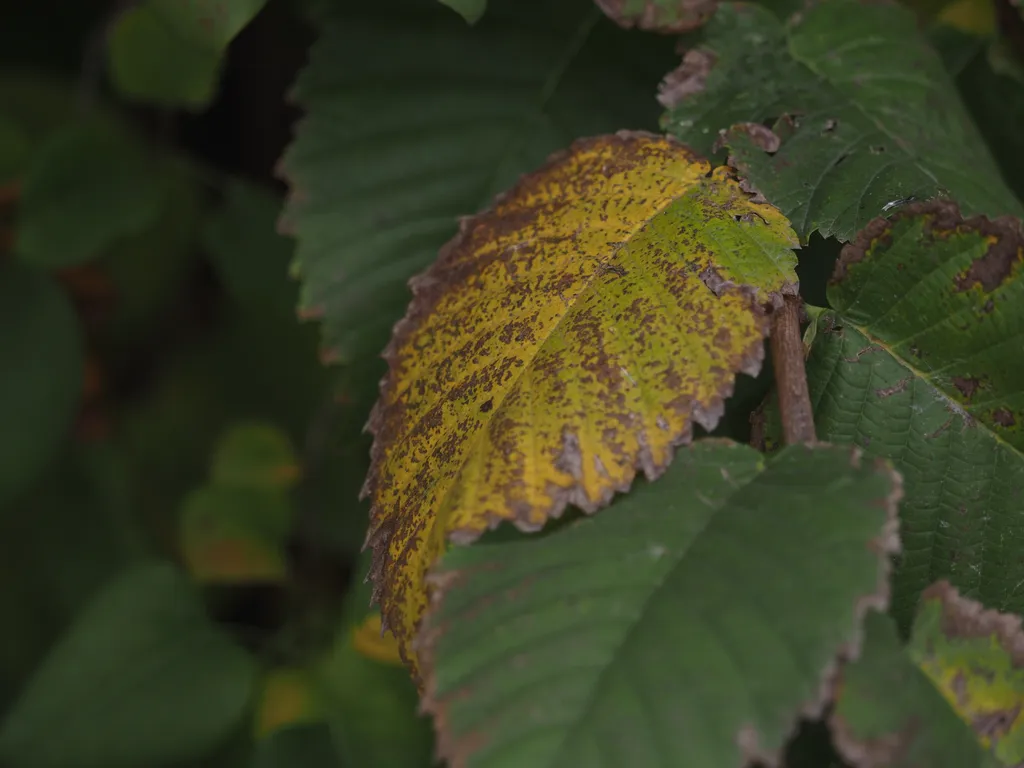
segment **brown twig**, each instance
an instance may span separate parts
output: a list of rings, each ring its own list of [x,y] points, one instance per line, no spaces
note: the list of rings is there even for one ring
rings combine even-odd
[[[789,445],[801,443],[814,442],[816,438],[804,362],[804,350],[800,330],[801,301],[799,297],[786,295],[782,306],[772,314],[771,349],[785,444]]]

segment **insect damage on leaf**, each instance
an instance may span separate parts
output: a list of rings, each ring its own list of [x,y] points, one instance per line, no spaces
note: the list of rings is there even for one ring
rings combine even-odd
[[[714,13],[719,0],[594,0],[603,12],[618,24],[627,29],[635,27],[643,30],[667,33],[680,33],[696,28],[704,24]]]
[[[986,609],[978,602],[965,598],[947,581],[939,581],[924,592],[909,647],[912,658],[938,688],[962,719],[972,727],[984,745],[991,748],[1002,764],[1014,767],[1024,762],[1024,636],[1020,617]]]
[[[689,440],[694,420],[709,429],[719,418],[736,373],[759,370],[767,324],[760,304],[795,288],[795,235],[775,208],[751,200],[726,168],[715,169],[674,139],[624,132],[580,141],[525,178],[487,212],[466,220],[431,268],[411,282],[414,298],[385,353],[390,366],[368,426],[375,438],[365,492],[372,500],[369,541],[374,551],[373,577],[385,619],[405,651],[426,605],[424,574],[450,540],[467,543],[505,519],[531,532],[572,503],[591,513],[629,486],[638,468],[653,479],[669,464],[674,446]]]

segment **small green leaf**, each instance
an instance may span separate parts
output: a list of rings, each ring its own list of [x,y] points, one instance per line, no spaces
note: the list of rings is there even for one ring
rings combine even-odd
[[[1020,617],[985,609],[980,603],[963,597],[947,581],[940,581],[924,591],[908,649],[911,658],[931,680],[962,719],[973,728],[981,742],[992,749],[1000,764],[1012,768],[1024,763],[1024,636]]]
[[[252,660],[211,624],[196,593],[178,571],[166,564],[153,562],[127,571],[92,600],[34,677],[0,730],[0,757],[24,768],[136,768],[141,765],[163,765],[198,757],[215,747],[242,719],[252,693],[255,669]]]
[[[475,24],[483,15],[486,9],[487,4],[487,0],[439,0],[445,5],[451,8],[461,15],[469,24]]]
[[[211,485],[194,492],[185,499],[180,520],[182,556],[191,575],[203,583],[272,582],[283,581],[288,573],[284,546],[291,522],[292,510],[287,496],[279,491],[247,487]]]
[[[864,643],[859,659],[845,667],[842,673],[837,704],[829,719],[835,743],[848,763],[855,768],[874,768],[882,766],[893,768],[978,768],[995,765],[974,736],[911,660],[899,640],[894,623],[887,616],[871,611],[866,618]]]
[[[801,713],[814,717],[829,701],[836,660],[857,650],[862,614],[869,606],[884,607],[889,556],[895,546],[895,502],[899,494],[899,477],[880,462],[860,462],[855,451],[827,446],[788,448],[765,467],[760,454],[744,446],[709,439],[681,452],[661,480],[639,484],[598,515],[535,540],[451,549],[433,576],[434,601],[419,643],[426,684],[425,708],[435,716],[440,754],[459,766],[685,765],[696,768],[744,765],[758,758],[774,766]]]
[[[83,383],[83,348],[77,317],[64,292],[46,275],[22,264],[11,262],[0,267],[0,364],[4,373],[0,376],[0,487],[0,505],[6,504],[32,484],[55,455],[63,439],[69,431],[80,399]]]
[[[300,473],[297,455],[288,435],[274,426],[260,423],[247,423],[233,426],[220,440],[215,451],[211,473],[211,484],[267,491],[276,490],[285,490],[296,482]]]
[[[215,96],[223,56],[228,44],[261,10],[267,0],[147,0],[141,4],[128,8],[118,18],[111,32],[107,49],[109,68],[115,86],[124,96],[165,106],[180,106],[196,109],[206,106]]]
[[[787,216],[805,243],[814,231],[846,241],[873,218],[909,198],[952,197],[967,214],[1023,215],[1024,209],[1006,185],[983,140],[960,101],[937,53],[927,43],[912,12],[898,3],[864,3],[857,0],[832,0],[805,7],[786,24],[765,6],[748,3],[723,3],[704,31],[701,44],[687,51],[682,65],[664,80],[659,98],[670,109],[662,119],[665,129],[703,153],[724,143],[733,166]]]
[[[60,268],[78,264],[97,256],[106,248],[125,237],[142,232],[157,221],[165,195],[165,190],[142,148],[130,137],[97,123],[71,124],[53,134],[38,151],[24,181],[22,197],[18,210],[15,253],[23,261],[45,268]]]

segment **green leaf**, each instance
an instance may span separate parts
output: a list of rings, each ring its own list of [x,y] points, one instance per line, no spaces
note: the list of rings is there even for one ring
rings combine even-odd
[[[834,309],[818,312],[812,324],[813,341],[806,365],[818,437],[831,442],[858,445],[871,455],[891,460],[904,477],[907,495],[901,506],[901,536],[905,545],[893,583],[893,612],[903,627],[908,625],[921,591],[938,578],[949,578],[955,585],[999,610],[1024,611],[1024,563],[1018,555],[1024,548],[1024,527],[1020,523],[1020,494],[1024,484],[1024,368],[1019,352],[1024,325],[1024,280],[1021,275],[1023,239],[1017,220],[962,219],[952,203],[939,202],[909,206],[888,220],[878,218],[845,247],[827,296]]]
[[[0,514],[0,613],[5,629],[0,649],[0,713],[7,712],[17,694],[55,641],[62,635],[82,606],[141,550],[142,537],[132,513],[134,509],[128,495],[128,473],[123,457],[113,445],[101,442],[72,443],[49,467],[30,492],[23,494]]]
[[[892,619],[872,611],[865,620],[865,637],[860,659],[845,667],[842,673],[837,704],[829,718],[836,745],[853,768],[887,766],[894,768],[977,768],[996,765],[981,747],[971,731],[957,716],[926,676],[914,664],[900,642]]]
[[[206,583],[283,582],[287,575],[287,561],[284,547],[292,519],[292,508],[286,495],[279,491],[260,488],[212,485],[198,490],[186,497],[181,514],[181,550],[186,566],[193,578]]]
[[[292,315],[299,286],[288,279],[289,265],[293,255],[294,242],[276,233],[275,225],[282,206],[280,198],[269,190],[233,178],[224,186],[224,202],[210,214],[202,227],[202,243],[211,258],[227,291],[235,302],[265,311],[269,307]]]
[[[828,701],[837,659],[857,650],[862,612],[885,604],[888,557],[894,546],[899,478],[882,463],[862,462],[850,450],[825,446],[789,448],[765,467],[759,454],[743,445],[706,440],[681,453],[661,480],[641,484],[598,515],[537,540],[451,549],[434,577],[435,598],[420,645],[426,676],[425,708],[434,714],[441,756],[467,768],[516,765],[685,765],[697,768],[743,765],[756,759],[775,764],[801,713],[814,717]]]
[[[207,619],[198,597],[180,573],[167,564],[153,562],[127,571],[101,592],[88,606],[36,674],[0,730],[0,757],[25,768],[93,768],[166,764],[200,756],[218,744],[244,716],[252,692],[255,668],[249,656],[230,642]]]
[[[305,316],[323,318],[326,360],[366,360],[378,356],[410,298],[406,282],[436,257],[438,249],[457,232],[457,218],[482,208],[523,173],[579,136],[655,124],[657,115],[648,95],[652,84],[671,61],[672,40],[626,34],[604,18],[590,0],[493,0],[480,24],[471,28],[438,3],[397,0],[387,3],[346,4],[344,16],[327,23],[294,92],[307,114],[282,164],[292,189],[282,225],[297,237],[296,268],[302,279],[301,310]],[[366,374],[376,380],[383,368],[370,366]]]
[[[336,768],[359,765],[342,761],[335,750],[330,731],[326,724],[320,722],[296,725],[275,731],[271,736],[257,745],[252,764],[253,768]],[[417,764],[408,764],[412,768]]]
[[[445,5],[451,8],[461,15],[469,24],[475,24],[483,15],[487,6],[487,0],[439,0]]]
[[[107,49],[108,64],[114,85],[124,96],[165,106],[198,109],[209,104],[216,92],[222,60],[229,43],[252,20],[265,4],[266,0],[147,0],[127,9],[119,16],[110,33]]]
[[[963,720],[972,727],[983,744],[991,748],[1000,765],[1012,767],[1021,765],[1024,760],[1024,668],[1024,636],[1020,617],[985,609],[980,603],[964,598],[946,581],[941,581],[924,591],[909,646],[909,653],[914,661],[932,681]]]
[[[297,480],[299,473],[298,458],[287,434],[270,424],[253,422],[234,425],[221,439],[215,451],[211,473],[211,482],[215,485],[240,487],[266,491],[271,490],[285,490]]]
[[[786,26],[763,6],[725,2],[707,28],[702,45],[688,51],[681,67],[665,78],[659,98],[669,109],[662,122],[666,130],[706,153],[717,140],[725,143],[736,168],[789,218],[804,241],[815,231],[847,241],[872,218],[910,197],[952,196],[967,213],[1022,215],[1024,210],[1004,183],[980,135],[961,104],[939,58],[920,33],[913,13],[896,3],[862,3],[857,0],[836,0],[805,8]]]
[[[64,292],[48,276],[24,265],[10,262],[0,267],[0,362],[4,371],[0,379],[0,497],[0,506],[5,505],[34,482],[54,456],[72,424],[83,388],[83,348],[77,317]]]
[[[75,118],[74,90],[72,85],[57,77],[37,71],[13,69],[0,72],[0,120],[5,136],[0,145],[4,161],[0,171],[6,170],[7,177],[0,176],[0,184],[18,178],[30,167],[36,151],[54,131]],[[15,144],[7,144],[12,138]]]
[[[139,233],[157,221],[166,192],[140,146],[120,131],[95,123],[71,124],[58,131],[40,148],[24,181],[22,198],[18,210],[15,252],[23,261],[45,268],[65,267],[85,262],[124,237]]]

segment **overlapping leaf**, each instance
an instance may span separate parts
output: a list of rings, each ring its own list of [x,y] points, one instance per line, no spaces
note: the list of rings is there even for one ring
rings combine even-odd
[[[889,556],[894,546],[899,478],[881,462],[861,461],[848,448],[793,446],[765,465],[761,455],[743,445],[703,440],[681,453],[661,480],[641,484],[600,514],[537,540],[459,548],[450,551],[433,576],[437,597],[426,622],[421,656],[427,681],[425,707],[435,715],[440,752],[454,768],[524,765],[537,767],[574,765],[718,767],[748,765],[758,758],[773,766],[800,713],[814,717],[829,700],[836,659],[858,648],[861,615],[869,605],[884,606]]]
[[[760,368],[767,322],[757,303],[794,285],[795,236],[776,209],[751,199],[724,167],[716,170],[674,140],[645,134],[624,133],[579,141],[499,199],[490,211],[468,220],[431,268],[412,282],[414,299],[386,354],[391,367],[369,425],[375,439],[367,489],[373,505],[370,538],[375,552],[374,575],[385,616],[401,643],[409,642],[425,603],[423,575],[449,539],[466,542],[505,519],[525,530],[536,530],[570,503],[592,512],[618,492],[627,490],[638,468],[653,478],[669,463],[673,446],[689,438],[694,420],[709,428],[717,422],[737,372],[755,373]]]
[[[627,128],[652,128],[657,122],[656,106],[650,98],[651,86],[672,63],[672,40],[624,32],[603,17],[591,0],[492,0],[483,19],[473,28],[435,1],[391,0],[387,3],[347,4],[344,17],[327,23],[295,88],[295,98],[307,113],[282,164],[293,190],[283,225],[297,237],[296,267],[303,281],[301,307],[304,314],[322,318],[328,359],[376,359],[410,298],[405,282],[435,259],[438,248],[457,231],[456,217],[478,212],[516,179],[575,138]]]
[[[835,742],[848,763],[855,768],[983,768],[995,768],[996,762],[987,754],[971,731],[957,716],[926,676],[916,667],[901,643],[892,620],[872,611],[865,621],[865,639],[860,658],[843,669],[837,704],[829,718]]]
[[[1024,637],[1020,617],[987,610],[979,603],[964,598],[947,582],[939,582],[925,591],[915,623],[909,649],[911,657],[936,685],[956,712],[972,727],[984,745],[991,748],[1001,766],[1019,766],[1024,759]]]
[[[1021,206],[1003,182],[976,128],[972,125],[938,57],[918,31],[913,13],[896,3],[864,3],[853,0],[836,0],[807,7],[786,26],[764,6],[725,2],[707,28],[703,44],[687,52],[682,66],[666,78],[659,96],[670,109],[662,121],[669,131],[704,152],[724,129],[732,163],[791,220],[803,240],[815,231],[847,240],[875,216],[912,197],[952,196],[967,214],[1022,214]],[[774,122],[773,132],[763,125]]]
[[[223,57],[230,42],[263,7],[267,0],[145,0],[126,9],[117,19],[110,32],[107,50],[109,69],[115,85],[125,96],[162,105],[200,108],[207,105],[215,95]]]
[[[1024,611],[1024,563],[1018,554],[1024,549],[1024,394],[1024,279],[1021,274],[1024,242],[1017,220],[962,219],[951,202],[913,205],[890,220],[877,219],[845,248],[828,298],[834,308],[816,316],[807,369],[819,438],[857,444],[870,454],[891,459],[905,478],[907,494],[901,508],[904,551],[894,581],[894,610],[899,621],[908,624],[921,591],[938,578],[949,578],[956,586],[994,608],[1016,612]]]

